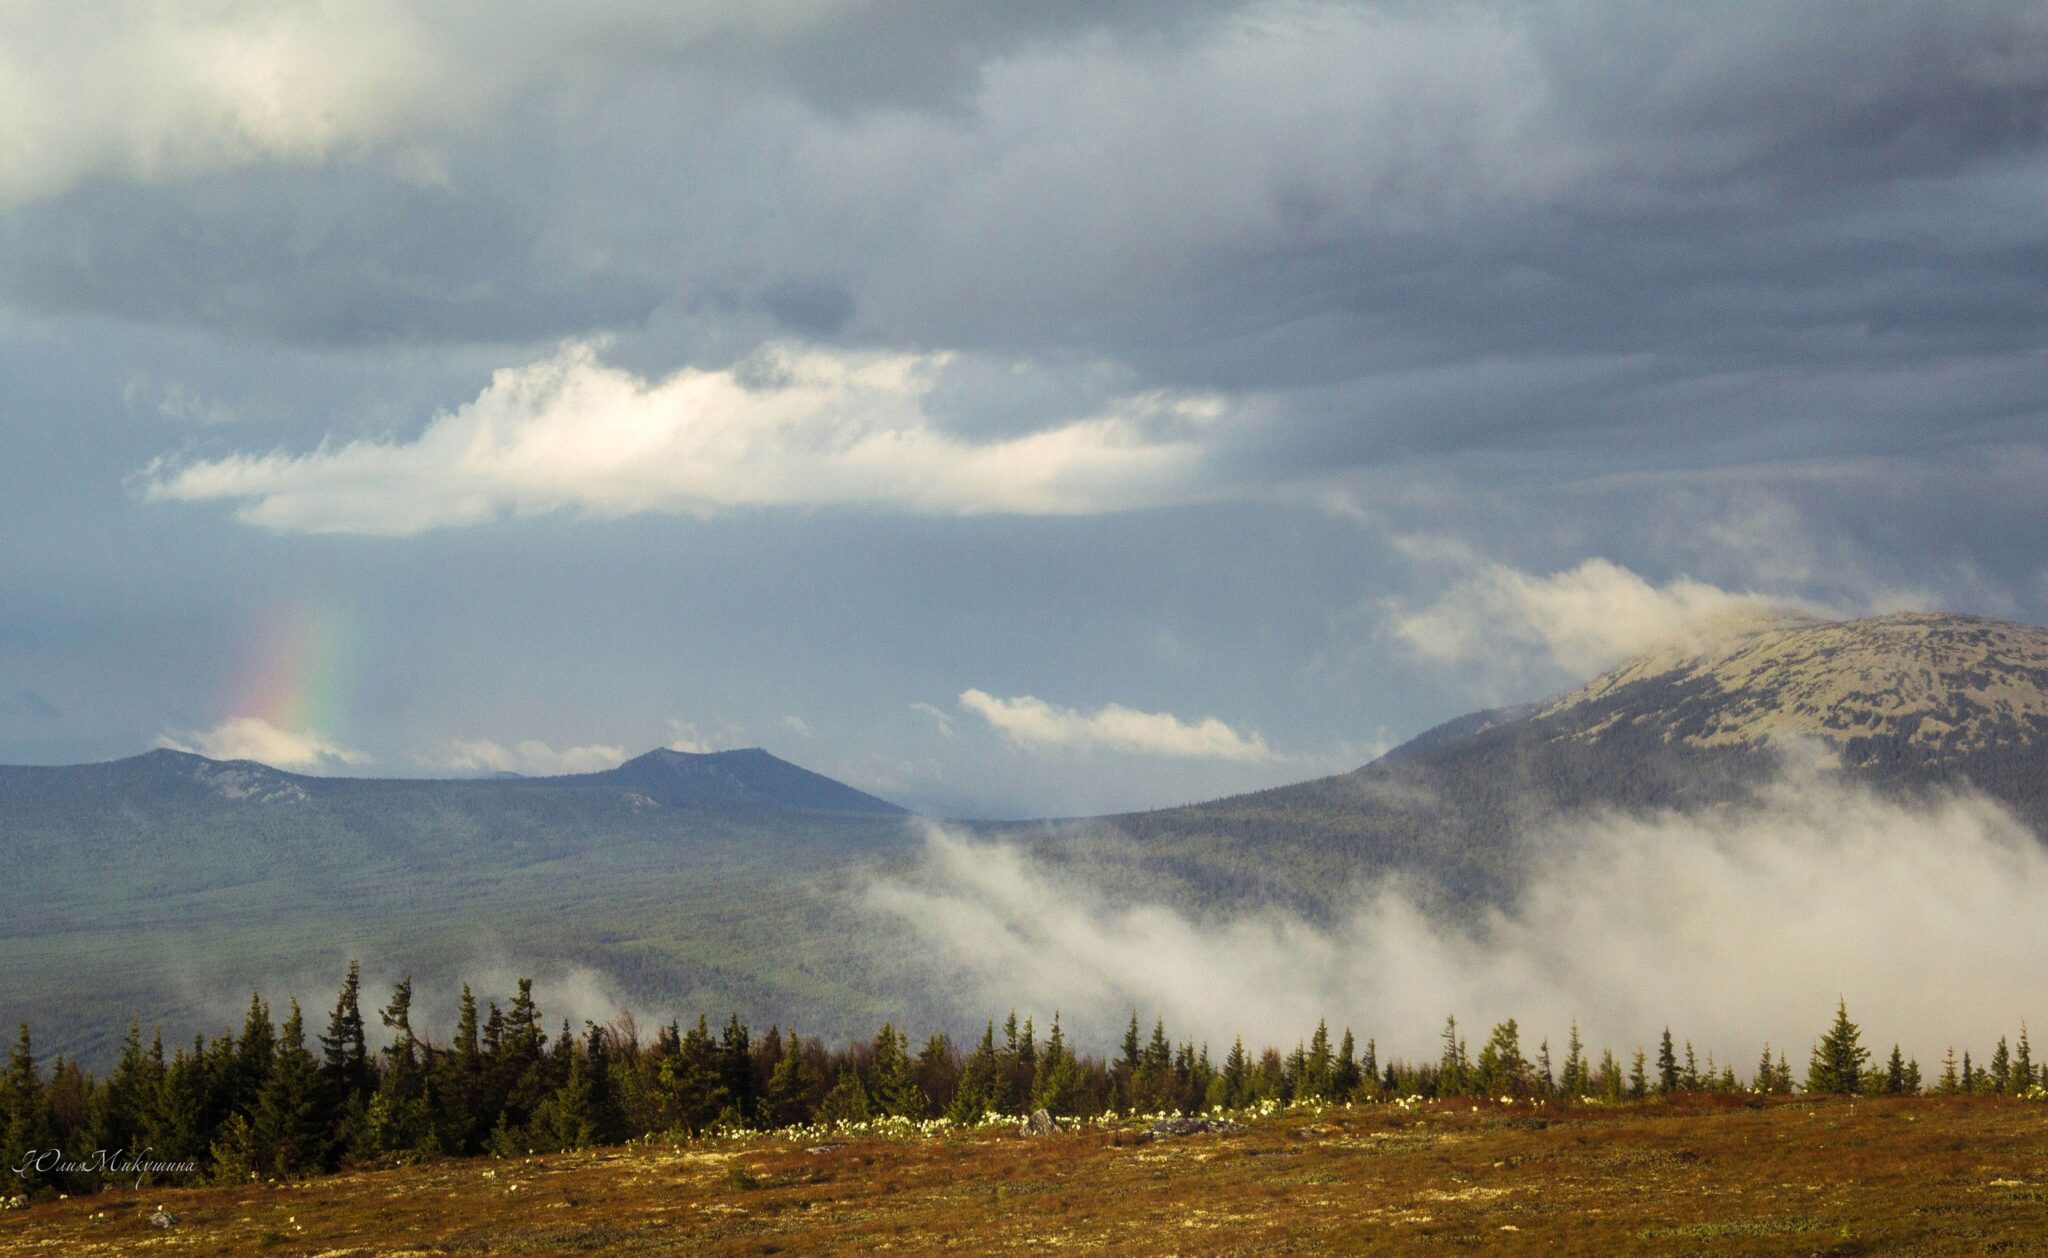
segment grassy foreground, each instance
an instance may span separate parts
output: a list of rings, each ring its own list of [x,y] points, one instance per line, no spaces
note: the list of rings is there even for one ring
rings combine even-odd
[[[2048,1106],[1997,1098],[1777,1101],[1754,1108],[1740,1096],[1700,1096],[1613,1110],[1446,1102],[1305,1112],[1254,1122],[1245,1133],[1138,1142],[1134,1130],[1086,1130],[1030,1139],[1003,1129],[924,1140],[753,1137],[642,1145],[528,1159],[448,1161],[285,1185],[107,1192],[0,1213],[0,1254],[123,1254],[142,1250],[360,1258],[462,1254],[724,1254],[1072,1250],[1139,1254],[1377,1252],[1477,1249],[1492,1253],[1675,1254],[2048,1253]],[[167,1230],[147,1221],[160,1205],[179,1219]]]

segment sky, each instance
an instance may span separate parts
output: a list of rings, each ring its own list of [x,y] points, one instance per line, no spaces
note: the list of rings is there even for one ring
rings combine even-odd
[[[1726,608],[1766,602],[1843,616],[1921,606],[2048,622],[2048,10],[2029,4],[1039,3],[168,3],[0,4],[0,762],[65,764],[172,746],[311,772],[409,776],[595,769],[652,748],[760,747],[918,809],[949,816],[1075,815],[1181,803],[1345,770],[1460,712],[1545,695]]]

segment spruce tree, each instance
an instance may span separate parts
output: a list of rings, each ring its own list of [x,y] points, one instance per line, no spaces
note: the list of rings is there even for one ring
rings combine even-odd
[[[236,1052],[233,1087],[233,1107],[245,1115],[251,1112],[271,1068],[275,1036],[268,1007],[257,993],[253,992]]]
[[[1578,1023],[1573,1019],[1568,1040],[1568,1051],[1560,1088],[1562,1094],[1567,1100],[1580,1099],[1588,1094],[1590,1080]]]
[[[326,1032],[321,1036],[322,1056],[320,1074],[327,1119],[337,1152],[352,1143],[357,1137],[374,1079],[368,1053],[365,1024],[360,1005],[360,972],[358,962],[351,960]]]
[[[95,1148],[139,1153],[145,1142],[150,1112],[161,1083],[160,1070],[153,1072],[151,1059],[140,1041],[139,1022],[131,1021],[114,1067],[103,1090],[92,1137]]]
[[[999,1064],[993,1022],[989,1021],[979,1045],[964,1059],[959,1083],[946,1116],[955,1123],[964,1124],[979,1122],[988,1112],[998,1110]]]
[[[448,1050],[435,1056],[431,1062],[436,1127],[440,1146],[449,1153],[462,1154],[476,1151],[490,1123],[482,1117],[484,1063],[477,1002],[467,983],[462,985],[455,1036]]]
[[[574,1150],[586,1147],[595,1141],[598,1130],[593,1093],[586,1055],[577,1045],[573,1037],[565,1035],[567,1060],[564,1080],[537,1108],[531,1123],[533,1147],[542,1150]]]
[[[2031,1057],[2031,1050],[2025,1023],[2022,1022],[2012,1061],[2012,1072],[2013,1092],[2023,1094],[2035,1084],[2035,1070]]]
[[[1059,1015],[1056,1011],[1045,1050],[1039,1061],[1033,1089],[1033,1104],[1056,1116],[1073,1116],[1078,1114],[1081,1097],[1081,1075],[1073,1054],[1065,1045]]]
[[[1671,1030],[1667,1025],[1663,1032],[1657,1060],[1659,1093],[1667,1096],[1679,1088],[1680,1077]]]
[[[328,1128],[321,1111],[319,1067],[305,1043],[303,1015],[296,1000],[292,1000],[288,1017],[278,1035],[272,1067],[251,1119],[252,1170],[281,1178],[292,1178],[317,1171],[327,1158]]]
[[[1845,999],[1839,1003],[1837,1016],[1831,1027],[1815,1045],[1808,1070],[1807,1089],[1810,1093],[1852,1095],[1862,1091],[1864,1063],[1869,1059],[1869,1051],[1861,1046],[1859,1028],[1848,1018]]]
[[[1140,1060],[1140,1037],[1138,1015],[1133,1008],[1121,1048],[1121,1052],[1113,1068],[1113,1079],[1121,1112],[1129,1115],[1138,1108],[1136,1090],[1137,1076]]]
[[[821,1101],[817,1113],[817,1121],[822,1124],[867,1122],[871,1114],[869,1097],[856,1071],[849,1066],[840,1075],[834,1086]]]
[[[883,1115],[916,1119],[924,1117],[927,1099],[912,1078],[905,1037],[891,1024],[885,1023],[873,1041],[867,1089],[871,1104]]]
[[[30,1029],[25,1022],[20,1024],[18,1037],[4,1075],[0,1077],[0,1127],[0,1169],[10,1173],[20,1171],[19,1181],[29,1194],[57,1187],[55,1174],[47,1173],[27,1161],[30,1152],[45,1153],[55,1148],[56,1140],[47,1100],[34,1054]]]
[[[2012,1077],[2010,1051],[2005,1037],[2001,1036],[1997,1043],[1989,1069],[1990,1091],[1995,1094],[2006,1094],[2010,1089]]]
[[[1896,1042],[1886,1066],[1886,1093],[1890,1095],[1900,1095],[1906,1092],[1906,1067],[1901,1048]]]
[[[1332,1094],[1335,1099],[1349,1100],[1358,1092],[1363,1073],[1357,1059],[1354,1035],[1348,1026],[1344,1031],[1333,1068],[1332,1083]]]
[[[778,1126],[794,1125],[802,1121],[809,1106],[816,1081],[808,1062],[801,1037],[792,1030],[786,1040],[783,1053],[770,1078],[765,1097],[766,1116],[769,1122]]]

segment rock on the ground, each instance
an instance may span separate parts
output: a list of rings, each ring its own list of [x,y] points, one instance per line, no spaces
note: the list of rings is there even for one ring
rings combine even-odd
[[[1238,1134],[1248,1129],[1244,1124],[1222,1119],[1181,1116],[1158,1120],[1139,1135],[1138,1139],[1142,1142],[1199,1134]]]

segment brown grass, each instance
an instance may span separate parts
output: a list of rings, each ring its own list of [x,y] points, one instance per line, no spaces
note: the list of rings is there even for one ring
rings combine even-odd
[[[124,1254],[138,1251],[355,1257],[459,1254],[571,1255],[1071,1251],[1141,1254],[1396,1253],[1477,1249],[1500,1254],[2048,1254],[2048,1106],[1995,1099],[1779,1102],[1753,1109],[1740,1098],[1698,1097],[1615,1110],[1453,1105],[1340,1109],[1258,1122],[1247,1133],[1138,1144],[1129,1132],[1100,1130],[1028,1140],[1006,1131],[909,1143],[870,1138],[815,1151],[775,1137],[646,1146],[529,1159],[453,1161],[332,1177],[304,1184],[101,1193],[0,1215],[0,1254]],[[180,1218],[169,1231],[149,1227],[145,1217],[160,1203]]]

